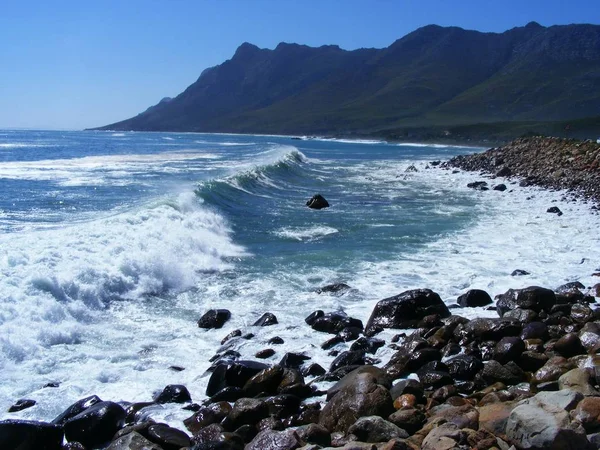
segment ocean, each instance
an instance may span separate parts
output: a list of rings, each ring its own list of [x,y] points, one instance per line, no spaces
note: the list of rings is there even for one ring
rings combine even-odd
[[[0,418],[51,420],[77,399],[94,394],[111,401],[150,401],[154,392],[169,384],[186,384],[196,402],[204,401],[210,357],[219,349],[221,339],[236,328],[255,335],[252,339],[239,341],[233,349],[249,360],[257,351],[271,347],[277,352],[265,362],[276,363],[287,351],[304,352],[326,368],[334,358],[319,346],[332,336],[313,331],[303,319],[315,310],[342,310],[366,323],[375,302],[411,288],[431,288],[450,305],[467,289],[484,289],[493,296],[509,289],[537,285],[552,288],[577,279],[589,287],[600,280],[592,275],[600,269],[600,218],[583,202],[563,202],[563,194],[519,185],[504,179],[488,180],[489,184],[507,183],[508,191],[477,191],[466,187],[469,182],[483,179],[480,174],[441,169],[430,162],[483,149],[469,147],[246,135],[176,133],[133,133],[0,130]],[[221,330],[202,330],[195,323],[210,308],[228,308],[233,315]],[[150,416],[182,428],[181,420],[192,414],[176,405],[150,407]],[[342,295],[315,292],[321,286],[343,282],[352,288]],[[332,205],[320,211],[307,208],[304,203],[318,192]],[[34,399],[38,404],[16,414],[6,410],[20,398]],[[279,324],[262,328],[251,326],[265,312],[276,314]],[[483,307],[455,310],[464,317],[497,316]],[[546,214],[548,207],[558,205],[565,215]],[[284,339],[282,346],[266,343],[274,335]],[[510,276],[514,269],[527,270],[529,276]],[[376,357],[390,357],[384,348]]]

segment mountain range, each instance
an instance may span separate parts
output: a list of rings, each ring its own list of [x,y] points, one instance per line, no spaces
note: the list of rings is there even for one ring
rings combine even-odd
[[[135,117],[99,128],[115,130],[220,132],[341,135],[383,135],[394,138],[410,137],[411,133],[447,136],[467,130],[510,130],[514,133],[548,127],[567,132],[576,132],[584,128],[591,134],[600,129],[600,26],[584,24],[545,27],[533,22],[501,33],[489,33],[432,25],[420,28],[396,41],[387,48],[346,51],[333,44],[316,48],[303,45],[282,43],[272,50],[245,43],[241,44],[231,59],[203,71],[197,80],[175,98],[166,98]]]

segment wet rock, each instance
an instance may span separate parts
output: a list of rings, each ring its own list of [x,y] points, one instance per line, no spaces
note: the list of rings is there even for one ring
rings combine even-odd
[[[8,410],[9,413],[16,412],[26,409],[27,409],[36,405],[36,401],[35,400],[27,399],[20,399],[11,406]]]
[[[276,353],[275,350],[268,348],[269,349],[265,349],[258,351],[255,355],[255,357],[259,359],[264,359],[268,358],[272,356]]]
[[[506,312],[502,317],[503,320],[513,320],[525,324],[532,322],[538,319],[538,314],[534,311],[527,309],[515,309]]]
[[[185,386],[181,385],[169,385],[153,399],[155,402],[160,404],[169,403],[182,403],[191,402],[191,397],[189,392]]]
[[[326,373],[327,371],[321,366],[318,364],[315,363],[311,364],[302,370],[302,375],[305,376],[320,376]]]
[[[580,323],[585,323],[593,319],[594,315],[593,311],[589,306],[579,303],[574,303],[571,308],[570,314],[574,321]]]
[[[451,377],[448,372],[435,370],[428,370],[424,371],[419,371],[419,379],[425,389],[435,389],[444,386],[453,382]]]
[[[503,192],[507,190],[507,188],[505,184],[499,184],[495,186],[494,186],[493,190]]]
[[[507,312],[516,308],[525,309],[529,309],[539,313],[541,311],[550,311],[552,306],[556,304],[556,295],[552,290],[535,286],[531,286],[523,289],[509,289],[506,293],[496,296],[497,301],[496,305],[498,313],[501,317]]]
[[[559,215],[557,216],[562,216],[563,214],[561,210],[557,207],[556,206],[548,208],[546,212],[549,213],[553,213]]]
[[[283,378],[284,370],[281,366],[277,365],[263,370],[248,380],[244,385],[243,389],[247,396],[253,397],[261,393],[273,394],[276,393],[277,389]]]
[[[511,362],[504,365],[500,364],[498,361],[492,360],[486,363],[481,373],[483,378],[489,383],[500,382],[509,385],[517,384],[525,379],[525,374],[515,363]]]
[[[382,442],[388,441],[395,438],[408,438],[408,433],[394,424],[378,416],[365,416],[358,419],[348,430],[348,434],[354,434],[358,439],[360,441],[369,443]]]
[[[204,314],[198,321],[198,327],[206,329],[219,329],[229,320],[231,316],[231,312],[226,309],[211,309]]]
[[[124,426],[124,421],[126,414],[124,409],[119,405],[113,402],[100,402],[91,406],[75,416],[67,420],[64,424],[64,428],[65,436],[68,441],[77,441],[89,448],[101,447],[109,442],[118,430]]]
[[[59,425],[35,421],[15,420],[8,420],[0,421],[0,448],[5,449],[30,450],[60,450],[63,439],[63,428]]]
[[[330,372],[334,371],[341,367],[348,366],[359,366],[365,364],[365,352],[361,350],[356,351],[345,351],[340,354],[334,360],[331,364],[330,368]]]
[[[351,345],[350,350],[353,351],[361,350],[368,353],[375,354],[377,350],[385,345],[385,340],[369,337],[365,337],[363,336],[358,339]]]
[[[221,345],[223,345],[228,341],[229,341],[234,338],[239,337],[242,335],[241,330],[237,329],[231,332],[221,340]]]
[[[521,276],[530,275],[530,272],[520,269],[515,269],[511,274],[511,276]]]
[[[460,380],[473,380],[476,374],[483,369],[483,363],[480,359],[470,355],[461,354],[446,360],[446,364],[450,374],[454,378]]]
[[[319,194],[315,194],[313,197],[306,202],[306,206],[312,209],[317,209],[317,210],[329,207],[330,206],[328,202],[323,196]]]
[[[223,401],[221,402],[214,403],[202,408],[192,416],[184,420],[184,424],[189,431],[193,434],[195,434],[201,429],[213,424],[219,423],[231,412],[232,408],[228,402]]]
[[[327,285],[317,289],[316,292],[319,294],[324,293],[328,293],[336,295],[342,295],[352,288],[344,283],[335,283],[333,284]]]
[[[585,349],[582,345],[580,339],[576,333],[568,333],[559,339],[554,345],[554,350],[558,352],[560,355],[568,358],[573,356],[585,353]]]
[[[250,443],[245,446],[244,450],[294,450],[299,448],[303,445],[296,432],[292,430],[279,431],[269,430],[264,430],[259,433],[256,436]]]
[[[515,322],[505,321],[494,318],[476,318],[467,323],[463,328],[464,336],[458,335],[459,338],[465,337],[468,339],[476,339],[482,341],[498,341],[504,337],[509,336],[518,336],[522,329],[521,325]]]
[[[388,420],[411,435],[418,431],[426,421],[426,417],[424,413],[414,408],[404,408],[406,409],[401,409],[395,412],[388,417]]]
[[[299,368],[305,361],[310,360],[310,357],[305,355],[306,354],[301,353],[287,352],[283,357],[279,363],[279,365],[285,368]]]
[[[206,395],[211,397],[225,388],[230,387],[242,388],[249,379],[261,371],[269,367],[265,364],[254,361],[239,360],[219,364],[212,373],[206,389]]]
[[[462,440],[463,435],[458,427],[452,423],[444,423],[432,429],[423,440],[421,450],[449,450],[457,448],[458,442]]]
[[[52,422],[53,424],[62,425],[68,420],[82,412],[95,404],[102,402],[102,400],[98,396],[94,395],[79,400],[68,407],[65,411],[55,418]]]
[[[398,295],[381,300],[376,305],[370,317],[365,330],[365,334],[371,335],[381,328],[415,328],[421,320],[427,316],[434,314],[438,314],[441,318],[450,317],[450,312],[438,294],[428,289],[418,289],[406,291]]]
[[[353,327],[363,330],[363,323],[358,319],[352,318],[342,311],[338,311],[327,313],[320,310],[314,312],[305,319],[306,323],[310,325],[314,330],[333,334],[337,334],[346,328]]]
[[[393,407],[396,409],[414,408],[417,403],[417,399],[415,395],[411,394],[404,394],[394,399]]]
[[[496,344],[493,358],[501,364],[505,364],[511,361],[516,361],[521,355],[525,350],[525,344],[521,338],[513,336],[509,337],[504,337]]]
[[[227,387],[222,389],[209,398],[209,403],[216,403],[224,401],[229,402],[233,402],[245,396],[245,394],[242,388],[234,387]]]
[[[268,344],[271,345],[279,345],[284,344],[284,340],[280,337],[279,336],[275,336],[267,341]]]
[[[448,422],[456,425],[460,429],[464,428],[477,429],[479,422],[479,413],[477,409],[470,405],[458,406],[449,406],[444,404],[431,409],[429,412],[431,419],[441,418]]]
[[[191,444],[189,436],[184,432],[164,424],[156,424],[149,427],[147,433],[150,440],[160,445],[165,450],[178,450],[183,447],[187,447]]]
[[[492,303],[494,303],[488,293],[482,290],[477,289],[473,289],[462,295],[458,297],[457,302],[461,307],[479,307],[486,306]]]
[[[335,387],[335,394],[331,397],[327,403],[320,414],[319,423],[331,432],[338,431],[346,432],[360,417],[375,415],[386,417],[394,411],[393,402],[387,387],[377,383],[385,377],[374,375],[372,371],[355,372],[342,379]]]
[[[323,447],[327,447],[331,446],[331,436],[326,428],[322,426],[315,423],[311,423],[311,424],[298,427],[296,431],[298,436],[301,440],[310,444],[315,444],[319,445]]]
[[[481,190],[484,191],[489,189],[488,187],[488,183],[484,181],[475,181],[477,182],[472,182],[467,184],[467,187],[477,190]]]
[[[235,401],[231,412],[221,424],[228,430],[233,430],[243,425],[256,425],[261,420],[269,416],[269,411],[268,406],[263,399],[242,398]]]
[[[261,327],[274,325],[279,323],[275,315],[271,313],[268,312],[263,314],[260,318],[253,323],[253,326],[259,326]]]
[[[390,390],[390,394],[394,400],[403,395],[407,394],[411,394],[415,396],[417,400],[422,399],[424,394],[424,390],[423,386],[420,381],[413,379],[406,379],[398,381]]]
[[[524,351],[519,357],[517,363],[523,370],[530,372],[534,372],[540,369],[545,365],[549,358],[544,354],[539,353],[531,351]]]
[[[545,341],[549,339],[548,326],[542,322],[530,322],[524,326],[520,336],[523,340],[530,339],[541,339]]]

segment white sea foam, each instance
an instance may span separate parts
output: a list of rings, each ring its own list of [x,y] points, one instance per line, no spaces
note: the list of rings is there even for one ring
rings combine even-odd
[[[111,136],[116,137],[123,137],[127,135],[124,133],[114,133],[112,134],[111,135]]]
[[[315,226],[313,227],[305,227],[283,228],[275,232],[275,235],[285,239],[289,239],[301,241],[312,241],[319,240],[326,236],[340,232],[336,228],[324,226]]]
[[[24,148],[36,148],[53,147],[56,145],[47,144],[31,143],[17,142],[14,142],[10,143],[0,143],[0,149]]]

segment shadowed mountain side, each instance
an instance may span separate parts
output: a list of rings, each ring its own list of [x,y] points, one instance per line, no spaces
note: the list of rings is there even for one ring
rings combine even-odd
[[[600,31],[600,25],[576,25],[543,27],[536,23],[499,33],[488,33],[431,25],[416,30],[383,49],[364,49],[345,51],[336,46],[313,47],[282,43],[273,50],[259,48],[249,43],[242,44],[230,60],[202,72],[199,79],[174,99],[166,99],[133,118],[105,126],[100,129],[154,131],[186,131],[303,134],[392,133],[393,130],[423,127],[446,127],[505,122],[559,122],[598,116],[600,107]]]

